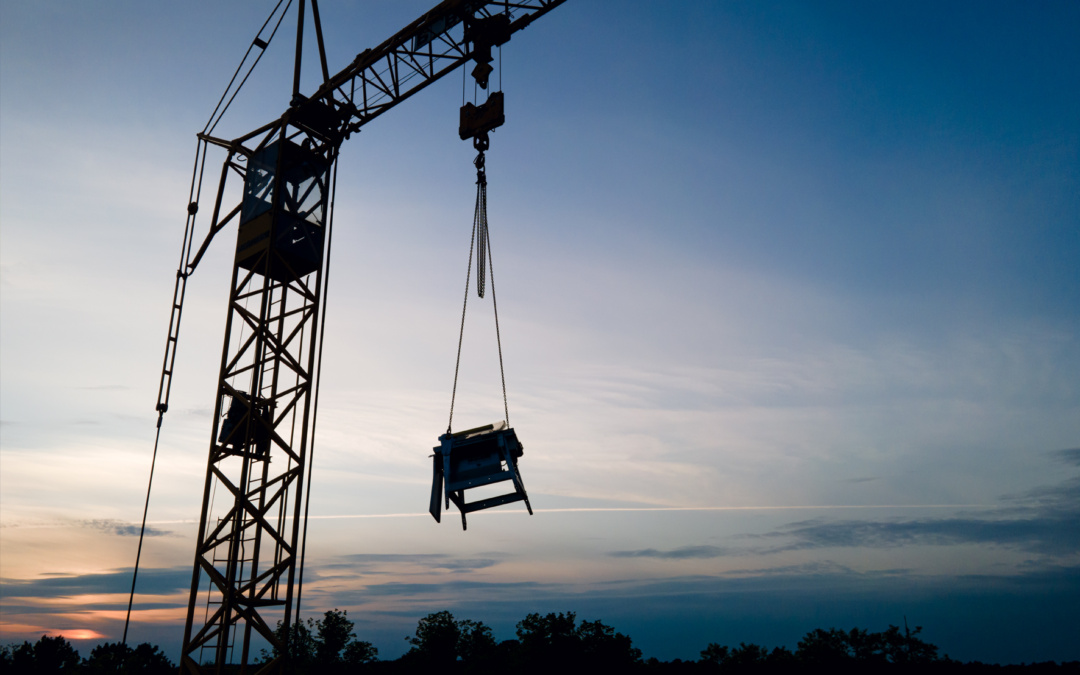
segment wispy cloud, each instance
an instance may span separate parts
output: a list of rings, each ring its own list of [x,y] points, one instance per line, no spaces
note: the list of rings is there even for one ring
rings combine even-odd
[[[801,564],[764,568],[752,568],[732,570],[725,574],[730,577],[798,577],[832,575],[859,575],[857,571],[848,566],[829,560]],[[889,570],[886,574],[906,574],[908,570]],[[868,574],[881,576],[883,571],[876,571]]]
[[[1072,448],[1070,449],[1061,450],[1054,453],[1058,458],[1074,465],[1080,466],[1080,448]]]
[[[536,582],[490,582],[468,581],[449,581],[442,583],[405,583],[395,582],[369,585],[359,592],[363,595],[376,596],[395,596],[432,595],[449,593],[458,597],[466,597],[470,594],[486,592],[500,594],[509,590],[535,589],[549,585]]]
[[[981,514],[958,517],[878,521],[849,519],[836,521],[813,519],[791,523],[761,537],[774,540],[783,539],[785,543],[756,551],[762,553],[821,548],[887,548],[912,545],[930,545],[989,544],[1045,555],[1070,555],[1080,552],[1080,477],[1073,477],[1058,484],[1038,487],[1020,494],[1004,496],[999,508]],[[1080,465],[1080,449],[1071,449],[1055,453],[1067,461]]]
[[[729,549],[713,546],[703,545],[701,546],[689,546],[663,551],[652,548],[638,550],[616,551],[609,554],[614,557],[629,558],[693,559],[700,559],[715,558],[731,554]]]
[[[125,593],[131,589],[132,568],[123,568],[104,573],[76,575],[54,574],[35,579],[14,579],[6,578],[1,580],[5,598],[17,597],[42,599],[71,597],[79,595]],[[190,587],[191,569],[185,565],[169,568],[154,568],[140,569],[137,589],[140,594],[162,595],[187,591]]]
[[[341,562],[320,566],[326,569],[349,569],[365,573],[373,573],[379,568],[391,566],[400,571],[402,565],[412,565],[435,571],[441,570],[455,572],[462,572],[490,568],[501,562],[493,557],[473,558],[460,558],[445,554],[355,554],[342,557]]]
[[[1037,487],[1019,494],[1003,496],[996,507],[959,516],[881,520],[852,518],[839,520],[816,518],[789,523],[764,534],[745,534],[742,538],[758,544],[735,546],[692,545],[666,550],[652,548],[612,551],[609,556],[621,558],[650,558],[674,560],[712,558],[747,555],[767,555],[800,550],[844,548],[882,549],[916,545],[947,546],[978,544],[998,546],[1047,556],[1065,556],[1080,553],[1080,477],[1074,477],[1057,484]],[[1054,453],[1065,461],[1080,464],[1080,448]]]
[[[95,529],[121,536],[138,536],[140,532],[140,525],[111,519],[82,520],[82,526],[86,528]],[[145,536],[151,537],[170,536],[176,534],[171,531],[154,527],[148,524],[145,529]]]
[[[998,545],[1045,554],[1069,554],[1080,550],[1080,529],[1075,518],[1039,518],[1008,520],[997,520],[970,518],[950,518],[887,522],[849,520],[832,522],[813,520],[790,524],[766,537],[791,538],[791,542],[761,552],[774,552],[818,548],[858,547],[867,548],[885,548],[914,545],[953,545],[973,543]]]
[[[760,569],[733,570],[724,574],[708,575],[684,575],[661,578],[625,578],[579,587],[574,584],[550,582],[511,582],[450,580],[443,582],[421,583],[388,582],[332,594],[331,600],[343,604],[371,602],[374,598],[391,597],[418,600],[443,597],[448,604],[520,602],[524,599],[534,606],[540,597],[546,605],[553,601],[578,604],[582,598],[604,599],[612,601],[644,597],[704,596],[742,592],[766,592],[780,596],[788,592],[798,595],[827,593],[842,589],[845,594],[867,589],[896,592],[902,587],[934,588],[947,586],[969,590],[992,587],[1011,590],[1061,588],[1071,593],[1080,592],[1080,568],[1073,566],[1047,566],[1013,575],[933,575],[915,574],[904,568],[861,572],[834,561],[825,561]],[[776,579],[786,580],[785,586],[775,586]]]

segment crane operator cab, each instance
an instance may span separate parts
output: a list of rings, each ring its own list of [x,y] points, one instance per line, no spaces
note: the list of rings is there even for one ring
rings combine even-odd
[[[258,272],[277,281],[286,282],[303,277],[321,267],[331,162],[324,154],[287,139],[278,139],[255,151],[248,160],[237,245],[236,260],[240,267]]]
[[[504,420],[485,426],[440,436],[440,445],[434,448],[433,467],[433,481],[429,513],[440,523],[443,504],[448,510],[451,502],[458,508],[461,514],[463,529],[467,528],[465,514],[523,500],[531,516],[532,510],[516,462],[523,454],[523,446],[517,439],[514,429],[508,427]],[[513,491],[469,502],[465,501],[465,491],[497,483],[510,480]]]
[[[262,459],[268,456],[271,442],[272,415],[267,402],[257,398],[254,406],[250,405],[248,395],[237,392],[232,398],[219,431],[218,442],[223,446],[231,448],[232,453],[251,456],[257,459]]]

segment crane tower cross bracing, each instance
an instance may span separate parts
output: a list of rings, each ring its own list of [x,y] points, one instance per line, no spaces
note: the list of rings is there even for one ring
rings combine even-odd
[[[181,660],[181,671],[189,673],[220,672],[238,655],[244,673],[257,638],[268,643],[279,656],[288,652],[277,622],[287,628],[296,622],[304,520],[304,483],[314,439],[318,369],[326,278],[323,264],[327,255],[338,151],[343,141],[370,121],[471,59],[478,64],[472,75],[485,85],[491,50],[566,0],[446,0],[374,49],[362,51],[349,66],[331,77],[323,64],[324,81],[310,97],[299,95],[297,78],[290,107],[281,117],[231,141],[200,132],[196,169],[209,144],[226,149],[206,240],[192,257],[192,237],[200,190],[193,186],[158,398],[159,422],[167,409],[186,283],[215,234],[235,219],[239,222],[237,242]],[[225,187],[230,174],[243,180],[242,202],[223,214]],[[280,656],[260,668],[260,672],[280,672],[284,662]],[[316,3],[312,0],[320,53],[324,53]],[[299,56],[304,2],[300,1],[297,51]]]

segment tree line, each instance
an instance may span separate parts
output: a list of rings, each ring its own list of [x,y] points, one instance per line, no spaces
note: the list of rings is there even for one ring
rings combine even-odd
[[[940,653],[940,648],[921,639],[922,626],[911,630],[890,625],[886,631],[816,629],[806,634],[793,649],[742,643],[735,647],[710,642],[695,660],[660,661],[654,658],[646,659],[628,636],[599,621],[579,621],[574,612],[528,615],[516,624],[516,639],[496,641],[490,627],[479,621],[457,619],[448,611],[435,612],[419,620],[415,633],[405,638],[411,649],[397,660],[378,660],[378,650],[369,642],[358,640],[346,612],[335,609],[316,619],[296,623],[287,629],[277,625],[283,650],[262,651],[260,658],[262,665],[282,657],[287,675],[335,675],[381,673],[388,675],[431,674],[484,675],[488,674],[557,675],[559,669],[620,673],[718,674],[722,675],[820,672],[843,673],[1080,673],[1080,661],[1003,666],[960,662]],[[0,647],[0,670],[5,674],[156,675],[177,672],[177,667],[155,646],[145,643],[133,648],[112,642],[96,646],[84,660],[65,638],[43,636],[38,642]]]

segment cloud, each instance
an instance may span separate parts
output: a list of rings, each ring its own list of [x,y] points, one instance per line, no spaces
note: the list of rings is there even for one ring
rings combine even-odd
[[[783,551],[824,548],[887,548],[912,545],[934,545],[989,544],[1045,555],[1072,555],[1080,552],[1080,477],[1074,477],[1057,484],[1038,487],[1017,495],[1005,495],[1002,506],[984,515],[976,516],[883,521],[849,520],[832,521],[815,519],[791,523],[761,537],[769,539],[787,539],[787,543],[755,551],[759,553],[774,553]],[[1080,448],[1057,453],[1068,461],[1080,463]]]
[[[111,519],[82,520],[82,526],[91,529],[95,529],[112,533],[119,536],[138,536],[140,532],[140,526],[133,524]],[[173,531],[156,528],[148,524],[145,529],[145,536],[152,537],[176,535]]]
[[[614,551],[607,554],[615,558],[704,559],[728,556],[767,555],[800,550],[842,548],[880,549],[907,546],[950,546],[970,544],[999,546],[1047,556],[1066,556],[1080,553],[1080,477],[1074,477],[1054,485],[1041,486],[1019,494],[1002,496],[999,506],[976,515],[900,520],[832,520],[818,518],[789,523],[765,534],[747,534],[742,537],[752,541],[773,543],[732,547],[694,545],[665,550],[652,548]],[[1080,448],[1054,453],[1070,463],[1080,463]],[[852,479],[865,482],[874,478]]]
[[[512,590],[533,590],[551,585],[535,582],[484,582],[462,581],[450,581],[443,583],[405,583],[393,582],[381,584],[374,584],[366,587],[358,594],[372,596],[395,596],[430,595],[449,593],[464,597],[474,594],[488,592],[490,597],[500,595]]]
[[[35,604],[31,602],[16,603],[4,602],[3,607],[4,616],[29,615],[36,615],[53,616],[59,613],[70,613],[74,611],[85,612],[107,612],[124,611],[127,607],[126,592],[124,599],[117,602],[95,602],[90,606],[80,606],[76,611],[69,606],[58,609],[57,604]],[[137,594],[133,609],[140,611],[169,610],[188,605],[186,599],[173,602],[143,602],[139,600],[141,594]],[[59,596],[63,599],[67,596]]]
[[[664,578],[629,578],[591,584],[585,587],[562,583],[534,582],[488,582],[455,580],[441,583],[383,583],[331,595],[332,600],[344,606],[383,597],[429,602],[436,597],[443,599],[448,608],[477,605],[485,607],[505,603],[534,607],[561,606],[570,608],[601,600],[618,604],[641,598],[664,598],[666,604],[683,605],[700,601],[709,606],[717,596],[732,597],[745,594],[748,602],[761,593],[779,596],[790,593],[794,597],[828,597],[837,592],[849,595],[871,594],[904,597],[913,589],[933,597],[946,589],[961,592],[1051,592],[1056,589],[1069,594],[1080,593],[1080,567],[1060,565],[1045,566],[1013,575],[923,575],[900,569],[859,572],[836,562],[826,561],[764,569],[737,570],[720,575],[683,575]],[[679,596],[688,600],[676,601]]]
[[[688,546],[666,551],[662,551],[651,548],[638,550],[618,551],[610,552],[610,556],[623,558],[650,558],[673,559],[703,559],[720,557],[731,554],[729,549],[713,546],[701,545],[699,546]]]
[[[0,583],[3,587],[5,598],[17,597],[42,599],[55,598],[66,598],[78,595],[128,593],[131,587],[132,568],[124,568],[104,573],[78,575],[50,574],[38,579],[1,579]],[[191,568],[186,566],[140,569],[138,577],[137,593],[141,595],[163,595],[184,592],[190,590]]]
[[[410,606],[420,606],[438,609],[452,608],[464,602],[492,603],[511,602],[526,606],[533,599],[568,593],[569,589],[564,584],[529,581],[476,581],[452,578],[445,581],[421,582],[415,583],[395,581],[332,589],[308,588],[305,584],[304,597],[312,602],[305,601],[308,607],[319,606],[355,607],[364,606],[381,608],[381,611],[407,611]]]
[[[444,570],[456,572],[464,572],[492,567],[502,562],[493,557],[473,558],[459,558],[445,554],[355,554],[341,557],[341,562],[320,566],[320,569],[348,569],[367,574],[379,573],[379,567],[392,566],[394,572],[400,572],[402,565],[419,566],[428,570]],[[502,554],[492,554],[498,556]]]
[[[789,565],[764,569],[758,568],[727,571],[727,576],[772,577],[780,576],[785,577],[816,575],[856,574],[857,572],[849,567],[829,560],[795,565]],[[879,570],[865,574],[878,575],[898,575],[907,574],[910,570],[898,569],[885,571]]]
[[[973,518],[951,518],[885,522],[847,520],[832,522],[813,520],[790,524],[766,536],[792,538],[791,542],[762,552],[768,553],[804,549],[849,547],[882,548],[916,545],[993,544],[1046,554],[1069,554],[1080,550],[1080,527],[1074,518],[1041,518],[1006,520],[996,520]]]
[[[1059,459],[1075,465],[1080,466],[1080,448],[1074,448],[1057,451],[1055,454]]]

